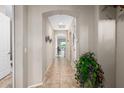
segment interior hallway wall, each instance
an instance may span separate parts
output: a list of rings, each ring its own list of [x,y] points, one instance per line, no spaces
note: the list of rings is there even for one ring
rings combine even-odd
[[[28,7],[24,6],[23,9],[23,76],[24,74],[23,79],[23,83],[24,81],[23,86],[24,87],[28,87],[28,61],[29,63],[28,58]]]
[[[71,40],[70,41],[71,45],[70,43],[71,47],[71,57],[72,55],[71,59],[71,63],[74,68],[75,64],[74,63],[77,59],[77,50],[76,52],[77,46],[76,48],[77,44],[76,46],[77,42],[76,29],[77,29],[76,26],[76,19],[74,18],[71,24],[69,32],[70,30],[71,34]]]
[[[116,70],[115,65],[115,20],[102,20],[100,21],[99,22],[99,26],[98,30],[99,28],[98,32],[99,30],[98,35],[98,61],[102,67],[103,71],[104,71],[105,81],[105,87],[115,87],[115,76],[116,72],[115,68]]]
[[[21,6],[16,6],[15,9],[15,40],[16,38],[15,45],[15,86],[18,87],[23,87],[23,7]]]
[[[116,57],[116,63],[117,61],[116,66],[116,87],[123,88],[124,86],[124,71],[123,73],[124,69],[124,11],[122,12],[121,12],[119,7],[118,6],[117,13],[117,41],[116,45],[117,43],[116,54],[117,52]]]
[[[71,41],[70,43],[71,39],[71,33],[68,29],[67,34],[67,41],[66,39],[67,45],[67,52],[66,50],[67,57],[66,57],[68,62],[71,62]]]
[[[27,87],[27,77],[28,79],[27,72],[28,74],[27,65],[28,64],[27,61],[28,63],[27,58],[27,46],[28,42],[27,44],[28,38],[27,39],[28,34],[27,36],[28,33],[27,30],[28,32],[27,27],[27,11],[26,6],[15,6],[15,68],[14,66],[15,72],[15,87]]]
[[[38,83],[42,83],[42,61],[44,57],[41,56],[46,54],[46,51],[44,51],[46,47],[47,46],[44,46],[44,50],[42,50],[42,44],[45,45],[45,39],[46,33],[45,35],[45,29],[43,29],[44,31],[42,31],[42,15],[41,12],[34,7],[35,8],[30,8],[30,6],[26,6],[28,7],[28,86],[30,86]],[[42,34],[44,34],[44,38],[43,39]],[[46,62],[45,60],[44,62]],[[45,25],[45,22],[44,23]]]
[[[103,12],[103,8],[106,6],[97,6],[96,9],[96,21],[95,26],[96,24],[96,30],[97,32],[95,33],[97,38],[96,41],[97,39],[96,43],[97,55],[98,62],[101,66],[105,74],[104,73],[105,79],[105,87],[115,87],[115,78],[116,74],[115,59],[115,35],[116,31],[115,26],[115,20],[116,10],[114,8],[110,7],[106,8]],[[109,14],[109,18],[108,16]]]
[[[46,54],[47,58],[47,66],[46,64],[47,68],[54,60],[54,52],[55,50],[54,45],[55,45],[53,40],[54,38],[54,31],[49,20],[48,19],[47,17],[46,24],[46,29],[47,35],[45,35],[50,37],[48,38],[52,40],[51,42],[49,39],[47,43],[46,41],[47,46],[46,44],[47,50],[47,56]]]

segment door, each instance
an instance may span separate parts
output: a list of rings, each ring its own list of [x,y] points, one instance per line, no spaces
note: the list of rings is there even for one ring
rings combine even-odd
[[[10,18],[1,13],[0,14],[0,79],[4,77],[9,74],[11,70],[10,61],[10,53],[9,55],[10,47]]]

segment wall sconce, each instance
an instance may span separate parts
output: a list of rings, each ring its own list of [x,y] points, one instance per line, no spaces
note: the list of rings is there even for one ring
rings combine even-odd
[[[45,41],[48,42],[49,38],[49,36],[45,36]]]
[[[52,41],[52,39],[49,39],[50,44]]]
[[[45,39],[46,42],[50,41],[48,42],[51,43],[52,42],[52,38],[51,40],[49,36],[46,36]]]

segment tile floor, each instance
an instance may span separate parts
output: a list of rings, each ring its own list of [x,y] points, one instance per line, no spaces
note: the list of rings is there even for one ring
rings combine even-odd
[[[76,81],[74,77],[74,71],[70,63],[65,60],[66,59],[59,58],[55,60],[56,61],[52,63],[47,72],[45,76],[45,81],[42,87],[47,88],[74,88],[78,86],[76,83]]]
[[[0,80],[0,88],[12,88],[12,74],[11,73],[7,75],[7,76]]]

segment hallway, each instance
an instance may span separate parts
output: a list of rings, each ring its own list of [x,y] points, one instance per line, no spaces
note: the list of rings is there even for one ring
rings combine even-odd
[[[45,81],[42,87],[49,88],[72,88],[77,87],[76,82],[74,78],[74,71],[70,63],[68,62],[66,61],[68,60],[61,58],[59,58],[55,60],[56,61],[52,63],[49,68],[47,72],[46,73],[45,77]]]
[[[52,6],[46,6],[40,5],[38,6],[15,6],[14,15],[14,35],[13,39],[16,40],[13,42],[14,48],[13,54],[14,66],[14,73],[15,87],[36,87],[53,88],[51,87],[60,88],[66,87],[70,88],[73,87],[77,87],[76,83],[74,70],[71,66],[75,61],[79,60],[82,55],[88,52],[93,52],[97,61],[101,66],[104,72],[105,82],[104,86],[108,88],[119,87],[124,87],[124,80],[121,78],[124,78],[124,74],[120,73],[123,69],[124,64],[123,60],[124,60],[123,54],[124,56],[124,43],[123,41],[124,37],[123,29],[124,25],[123,16],[123,12],[120,6],[110,6],[112,5],[106,6],[107,5],[99,6],[82,6],[84,5],[79,6],[73,5],[75,6],[64,5],[60,6],[56,5]],[[65,57],[66,59],[59,58],[57,59],[55,58],[59,56],[60,57]],[[118,11],[116,14],[116,9]],[[84,70],[87,72],[88,70]],[[55,59],[55,61],[52,60]]]

